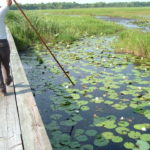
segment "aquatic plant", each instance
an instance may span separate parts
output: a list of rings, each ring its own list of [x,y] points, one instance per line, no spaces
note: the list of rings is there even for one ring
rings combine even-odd
[[[118,40],[115,44],[116,50],[116,52],[122,52],[129,53],[133,54],[137,56],[150,58],[150,33],[148,32],[144,32],[136,30],[126,30],[128,31],[121,32],[120,36],[119,34],[119,38]]]
[[[48,16],[41,12],[41,15],[26,11],[28,12],[26,12],[32,22],[41,34],[45,39],[45,41],[51,45],[54,45],[59,42],[63,42],[68,44],[71,43],[76,40],[86,36],[99,35],[99,36],[117,33],[123,29],[121,26],[110,22],[106,22],[98,20],[95,18],[91,16],[57,16]],[[38,44],[39,42],[38,38],[29,25],[25,20],[19,13],[20,12],[12,11],[8,14],[7,18],[7,22],[10,29],[15,40],[17,46],[19,50],[23,50]]]

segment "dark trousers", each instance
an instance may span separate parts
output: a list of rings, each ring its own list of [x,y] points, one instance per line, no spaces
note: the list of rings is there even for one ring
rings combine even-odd
[[[7,80],[10,76],[10,65],[9,67],[10,59],[10,50],[9,46],[8,41],[4,39],[5,40],[0,40],[0,87],[3,87],[4,85],[4,80],[2,72],[2,65],[3,65],[6,72],[6,78]]]

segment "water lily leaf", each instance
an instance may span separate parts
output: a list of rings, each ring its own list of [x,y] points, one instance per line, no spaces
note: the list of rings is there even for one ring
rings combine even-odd
[[[88,101],[77,101],[77,104],[80,106],[88,104]]]
[[[122,110],[128,107],[127,106],[127,105],[123,103],[119,103],[121,104],[115,104],[111,106],[118,110]]]
[[[129,126],[129,123],[125,121],[122,121],[118,122],[118,125],[122,127],[126,127]]]
[[[145,110],[144,112],[144,116],[149,119],[150,119],[150,110]]]
[[[50,130],[50,131],[54,130],[58,130],[60,127],[56,121],[52,121],[50,124],[46,125],[46,129]]]
[[[75,141],[71,141],[69,145],[71,148],[80,148],[80,146],[81,146],[79,142]]]
[[[71,119],[74,121],[78,122],[84,119],[83,118],[81,115],[77,114],[78,115],[74,115]]]
[[[62,134],[61,136],[60,143],[64,145],[68,145],[70,142],[70,136],[66,134]]]
[[[75,137],[83,134],[84,132],[84,130],[82,129],[76,129],[75,132]]]
[[[109,140],[105,139],[102,135],[98,135],[94,141],[94,145],[101,147],[105,146],[109,144]]]
[[[116,127],[116,132],[123,135],[129,134],[128,133],[130,130],[127,128],[123,127],[118,127],[117,129]]]
[[[100,127],[102,126],[109,129],[112,129],[116,127],[115,120],[116,122],[116,116],[110,115],[105,117],[99,117],[97,115],[94,119],[94,125]]]
[[[138,140],[136,144],[139,148],[139,150],[149,150],[150,148],[150,147],[149,143],[141,140]]]
[[[76,139],[81,142],[84,142],[88,140],[87,136],[83,135],[79,135],[81,136],[77,136]]]
[[[114,136],[112,132],[103,132],[102,135],[105,139],[112,139],[113,135]]]
[[[93,145],[87,144],[82,146],[83,150],[93,150],[93,148],[94,150]]]
[[[123,138],[118,136],[113,136],[112,138],[112,142],[117,143],[121,143],[123,140]]]
[[[112,101],[104,101],[105,104],[111,105],[115,102]]]
[[[125,148],[128,149],[132,149],[136,146],[131,142],[125,142],[124,145]]]
[[[72,120],[67,120],[65,121],[61,121],[61,123],[60,124],[64,126],[72,126],[76,125],[77,122]]]
[[[80,99],[80,95],[78,94],[71,94],[72,98],[76,100],[79,99]]]
[[[96,130],[87,130],[85,133],[86,135],[90,136],[94,136],[98,133],[97,132]]]
[[[128,133],[128,136],[133,139],[137,139],[140,138],[141,134],[140,132],[132,131]]]
[[[97,97],[96,98],[91,100],[91,102],[98,104],[103,102],[105,101],[101,98]]]
[[[117,125],[112,121],[107,122],[104,126],[104,127],[108,129],[112,129],[116,128]]]
[[[83,111],[87,111],[91,109],[87,106],[82,106],[81,109]]]
[[[134,128],[138,130],[142,130],[149,129],[150,128],[150,124],[145,124],[147,123],[143,124],[136,124],[135,123]]]
[[[146,141],[150,141],[150,134],[142,134],[140,138],[141,140]]]

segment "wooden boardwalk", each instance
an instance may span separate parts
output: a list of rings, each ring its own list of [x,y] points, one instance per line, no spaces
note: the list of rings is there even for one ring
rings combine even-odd
[[[8,29],[8,40],[10,45],[11,53],[11,67],[13,79],[14,80],[12,85],[8,87],[7,88],[7,96],[0,96],[0,150],[52,150],[52,148],[48,137],[44,126],[40,115],[32,93],[22,65],[19,56],[13,39]]]

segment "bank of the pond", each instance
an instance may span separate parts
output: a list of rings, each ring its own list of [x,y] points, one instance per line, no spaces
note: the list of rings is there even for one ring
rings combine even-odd
[[[57,52],[57,56],[68,72],[73,80],[75,80],[76,86],[72,87],[66,78],[64,78],[63,73],[57,68],[55,63],[47,53],[46,51],[41,50],[37,53],[30,51],[22,52],[20,55],[34,94],[49,136],[51,140],[54,150],[102,150],[106,149],[111,150],[125,150],[130,149],[145,150],[149,150],[150,146],[150,84],[150,62],[145,60],[144,63],[138,58],[125,54],[116,54],[110,44],[115,40],[115,37],[91,37],[74,42],[70,47],[62,46],[61,44],[57,45],[57,49],[53,49],[54,52]]]
[[[55,45],[60,42],[70,44],[79,39],[83,37],[91,36],[92,35],[96,35],[100,36],[113,34],[115,35],[119,35],[116,45],[115,43],[116,52],[121,52],[130,53],[142,57],[150,57],[150,43],[149,41],[150,33],[133,30],[128,31],[119,25],[115,24],[112,22],[108,22],[96,19],[93,15],[97,16],[98,15],[104,15],[124,17],[130,16],[130,18],[134,18],[139,19],[133,22],[138,25],[143,26],[149,22],[149,18],[144,16],[148,15],[149,8],[116,8],[104,9],[82,9],[60,10],[46,10],[34,11],[35,13],[28,11],[27,12],[34,25],[38,28],[38,30],[42,35],[50,47],[56,46]],[[12,11],[8,16],[8,24],[14,37],[14,38],[19,50],[27,49],[30,47],[37,47],[39,41],[37,37],[27,23],[20,14],[16,11]],[[78,15],[83,15],[79,17]],[[87,16],[82,16],[84,15],[89,15]],[[64,16],[69,15],[71,16]]]
[[[150,58],[150,32],[144,32],[137,30],[127,30],[123,32],[122,31],[120,35],[119,36],[119,37],[117,41],[114,45],[116,50],[116,52],[128,53],[132,54],[136,56]]]
[[[98,20],[95,17],[87,16],[46,16],[42,14],[41,15],[29,12],[27,13],[32,22],[35,26],[36,26],[38,30],[48,43],[53,45],[59,42],[70,43],[81,38],[87,36],[96,35],[103,36],[101,35],[115,34],[119,32],[124,29],[121,26],[110,22],[106,22]],[[7,19],[8,25],[14,37],[16,44],[17,45],[19,50],[22,50],[35,45],[38,43],[38,37],[33,32],[29,25],[19,13],[20,12],[13,12],[13,11],[8,14]]]

